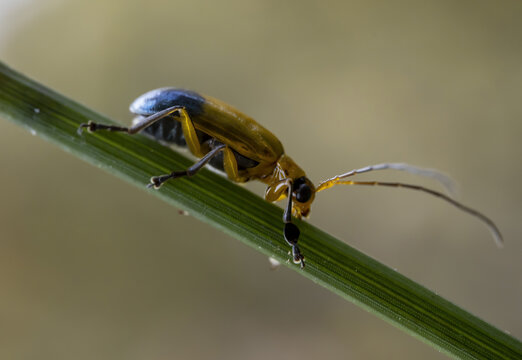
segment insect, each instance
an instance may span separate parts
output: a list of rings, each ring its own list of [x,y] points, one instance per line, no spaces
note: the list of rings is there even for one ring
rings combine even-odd
[[[193,176],[207,164],[226,173],[229,179],[236,182],[246,182],[252,180],[259,180],[267,185],[265,199],[270,202],[288,199],[283,214],[283,237],[291,248],[293,262],[304,268],[304,258],[298,246],[300,232],[298,227],[292,223],[292,215],[296,218],[307,217],[316,193],[339,184],[398,187],[421,191],[440,198],[483,221],[490,229],[498,245],[502,245],[502,237],[496,225],[488,217],[442,193],[420,186],[396,182],[356,181],[350,179],[354,175],[377,170],[395,169],[432,177],[446,184],[450,181],[446,176],[436,171],[398,163],[387,163],[356,169],[323,181],[316,187],[306,176],[305,172],[286,154],[280,141],[270,132],[250,117],[220,100],[191,91],[174,88],[163,88],[150,91],[137,98],[130,106],[130,111],[137,115],[131,127],[98,124],[91,121],[80,125],[79,132],[85,127],[90,133],[101,130],[123,132],[130,134],[142,132],[160,141],[181,146],[186,146],[199,160],[187,169],[152,177],[149,186],[158,189],[168,180],[186,176]]]

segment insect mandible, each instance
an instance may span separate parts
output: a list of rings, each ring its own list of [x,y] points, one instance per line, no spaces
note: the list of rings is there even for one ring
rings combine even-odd
[[[300,232],[298,227],[292,223],[292,216],[299,218],[308,216],[316,193],[339,184],[398,187],[421,191],[440,198],[483,221],[490,229],[498,245],[502,245],[502,236],[496,225],[488,217],[440,192],[416,185],[394,182],[370,181],[351,181],[353,175],[377,170],[392,169],[405,171],[434,178],[447,185],[448,177],[436,171],[399,163],[385,163],[353,170],[326,180],[315,186],[306,176],[305,172],[286,154],[280,141],[269,131],[248,116],[220,100],[191,91],[174,88],[162,88],[150,91],[137,98],[130,106],[130,111],[137,115],[131,127],[98,124],[91,121],[80,125],[79,132],[84,128],[91,132],[102,130],[123,132],[135,134],[141,131],[159,141],[187,147],[199,160],[186,170],[174,171],[169,174],[152,177],[149,186],[158,189],[168,180],[186,176],[193,176],[207,164],[226,173],[229,179],[236,182],[246,182],[252,180],[259,180],[267,185],[265,199],[270,202],[288,199],[283,214],[283,237],[291,248],[293,262],[304,268],[304,258],[298,246]]]

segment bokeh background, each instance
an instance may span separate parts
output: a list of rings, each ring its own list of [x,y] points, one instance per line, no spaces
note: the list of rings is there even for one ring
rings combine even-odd
[[[441,169],[453,175],[461,186],[461,200],[493,217],[505,235],[506,247],[498,251],[483,224],[438,200],[404,190],[346,187],[319,194],[310,221],[516,337],[522,338],[522,188],[519,183],[522,173],[522,3],[518,1],[222,1],[130,1],[0,0],[0,58],[12,67],[74,99],[123,122],[129,122],[128,104],[141,93],[162,86],[176,86],[196,90],[230,102],[276,133],[289,153],[315,181],[358,167],[392,160]],[[0,123],[0,358],[7,359],[345,359],[445,359],[439,352],[286,268],[271,272],[267,258],[215,229],[185,215],[144,192],[72,156],[2,119]],[[398,172],[367,174],[360,179],[400,180],[438,187],[431,181]],[[262,194],[262,186],[252,183],[251,190]]]

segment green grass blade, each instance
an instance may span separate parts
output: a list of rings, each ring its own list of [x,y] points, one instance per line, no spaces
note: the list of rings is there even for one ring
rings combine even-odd
[[[303,271],[297,266],[287,262],[289,249],[282,237],[282,210],[222,177],[206,170],[191,179],[181,179],[165,184],[160,191],[150,190],[150,193],[180,208],[188,210],[192,215],[219,228],[257,250],[275,258],[306,277],[370,311],[427,343],[452,356],[465,359],[522,359],[522,343],[516,339],[475,317],[414,282],[307,223],[297,222],[302,232],[300,242],[302,251],[306,256],[306,267]],[[150,176],[188,167],[192,162],[179,154],[144,137],[113,133],[76,134],[79,124],[89,120],[110,124],[111,120],[17,73],[0,63],[0,116],[23,126],[89,162],[141,187],[148,183]]]

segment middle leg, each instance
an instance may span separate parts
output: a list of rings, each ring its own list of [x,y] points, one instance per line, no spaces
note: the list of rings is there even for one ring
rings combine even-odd
[[[186,170],[182,171],[175,171],[169,174],[151,177],[151,183],[146,187],[154,187],[155,189],[159,189],[163,183],[170,179],[178,178],[185,176],[193,176],[206,164],[221,151],[222,151],[226,148],[226,144],[220,144],[205,155],[201,159]]]

